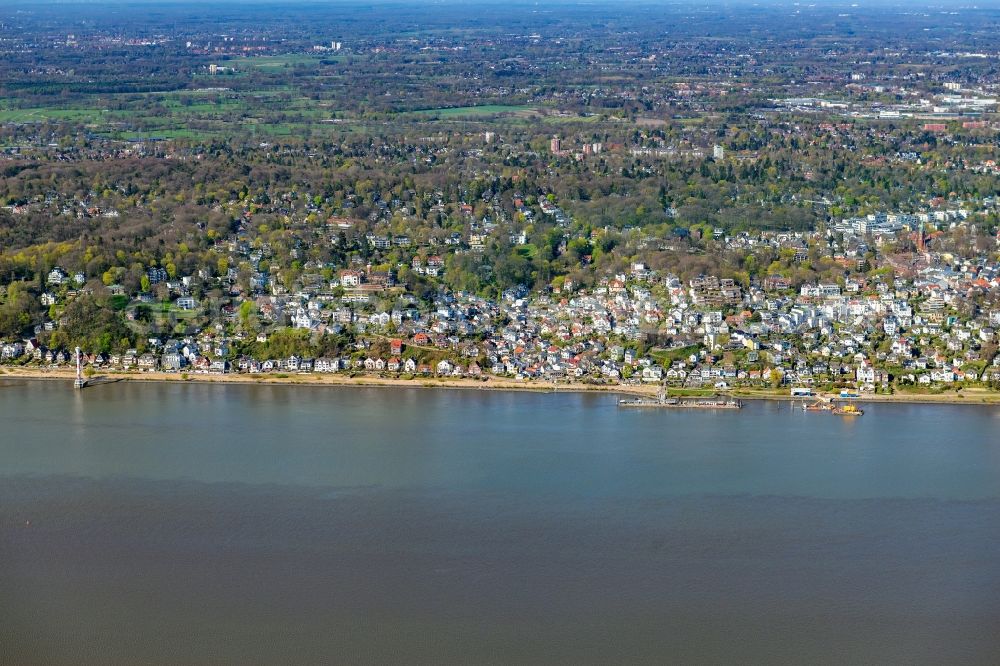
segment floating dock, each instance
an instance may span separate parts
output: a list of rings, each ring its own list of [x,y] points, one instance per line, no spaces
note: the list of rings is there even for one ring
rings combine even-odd
[[[864,411],[852,404],[848,404],[841,406],[836,405],[830,401],[824,401],[822,400],[812,404],[803,404],[802,409],[807,412],[827,412],[839,415],[848,416],[862,416]]]

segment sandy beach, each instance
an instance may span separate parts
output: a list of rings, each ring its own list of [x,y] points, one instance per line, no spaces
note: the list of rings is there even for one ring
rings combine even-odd
[[[94,384],[123,381],[168,382],[199,382],[260,385],[394,387],[399,388],[440,388],[474,390],[552,392],[600,392],[654,397],[660,388],[656,385],[593,384],[578,382],[555,382],[539,380],[519,380],[485,375],[482,379],[442,377],[416,377],[410,378],[360,374],[281,373],[277,374],[221,374],[137,372],[100,372],[87,380]],[[965,387],[958,391],[932,392],[899,392],[892,394],[864,394],[852,400],[868,402],[986,405],[1000,405],[1000,393],[986,389]],[[0,371],[0,379],[22,379],[57,380],[72,383],[74,372],[71,368],[3,367]],[[743,388],[718,393],[742,399],[795,401],[800,402],[819,399],[820,395],[812,398],[792,397],[785,390]],[[669,389],[670,395],[687,396],[701,396],[711,394],[712,390],[700,391]],[[837,394],[819,394],[824,397],[838,399]]]
[[[243,374],[232,373],[220,374],[147,372],[100,372],[87,380],[95,384],[117,381],[189,382],[200,382],[254,385],[269,384],[303,386],[351,386],[417,388],[431,388],[547,392],[605,392],[641,395],[657,395],[657,386],[632,386],[553,382],[536,380],[520,380],[487,376],[482,379],[441,377],[415,377],[411,379],[374,375],[323,374],[317,373]],[[30,379],[61,380],[71,384],[75,374],[71,368],[8,368],[0,371],[0,379]]]

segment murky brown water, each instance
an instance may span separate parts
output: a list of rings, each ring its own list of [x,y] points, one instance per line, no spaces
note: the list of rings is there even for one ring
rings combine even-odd
[[[0,662],[17,664],[252,663],[764,663],[994,664],[1000,661],[1000,448],[998,409],[872,405],[861,420],[802,414],[778,404],[754,404],[735,414],[619,411],[613,397],[403,390],[117,384],[77,393],[60,384],[29,382],[0,393]]]

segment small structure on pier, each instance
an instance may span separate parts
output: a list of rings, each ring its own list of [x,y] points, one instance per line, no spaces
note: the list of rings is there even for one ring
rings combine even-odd
[[[82,364],[81,351],[79,347],[75,347],[76,377],[74,381],[74,388],[81,389],[86,386],[86,381],[83,376],[82,369]]]

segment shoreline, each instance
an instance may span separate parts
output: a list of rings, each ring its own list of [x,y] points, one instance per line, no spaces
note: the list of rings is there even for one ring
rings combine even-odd
[[[823,398],[831,398],[834,402],[843,403],[931,404],[949,405],[1000,406],[1000,392],[972,390],[974,392],[951,392],[944,394],[916,394],[898,393],[890,395],[862,395],[856,398],[841,398],[835,394],[818,394],[807,398],[784,395],[773,395],[762,392],[749,392],[733,391],[726,394],[744,400],[764,400],[788,402],[814,402]]]
[[[102,373],[87,380],[95,385],[124,381],[175,383],[209,383],[243,385],[268,385],[336,387],[363,387],[445,389],[534,392],[608,393],[646,397],[656,396],[660,385],[610,385],[511,379],[488,376],[484,379],[421,377],[410,379],[361,375],[352,377],[340,374],[292,374],[282,377],[272,374],[224,374],[165,373],[159,372],[114,372]],[[952,391],[940,394],[906,393],[864,395],[848,400],[853,402],[1000,406],[1000,392],[974,388]],[[718,394],[740,399],[791,402],[806,402],[820,399],[822,394],[810,397],[794,397],[767,389],[738,389],[726,391],[668,390],[669,394],[681,397],[706,397]],[[6,368],[0,368],[0,380],[13,379],[64,381],[71,387],[76,373],[70,368]]]
[[[86,379],[95,386],[122,381],[173,383],[207,383],[243,385],[278,385],[308,387],[376,387],[393,388],[456,389],[490,391],[513,391],[547,393],[567,392],[580,393],[613,393],[645,396],[656,395],[658,386],[629,386],[555,382],[531,380],[517,380],[490,376],[486,379],[421,377],[410,379],[359,375],[354,377],[335,374],[302,374],[288,373],[284,378],[271,374],[201,374],[187,373],[186,378],[180,373],[148,372],[144,373],[108,372]],[[2,368],[0,380],[13,379],[64,381],[71,387],[76,374],[72,369]]]

